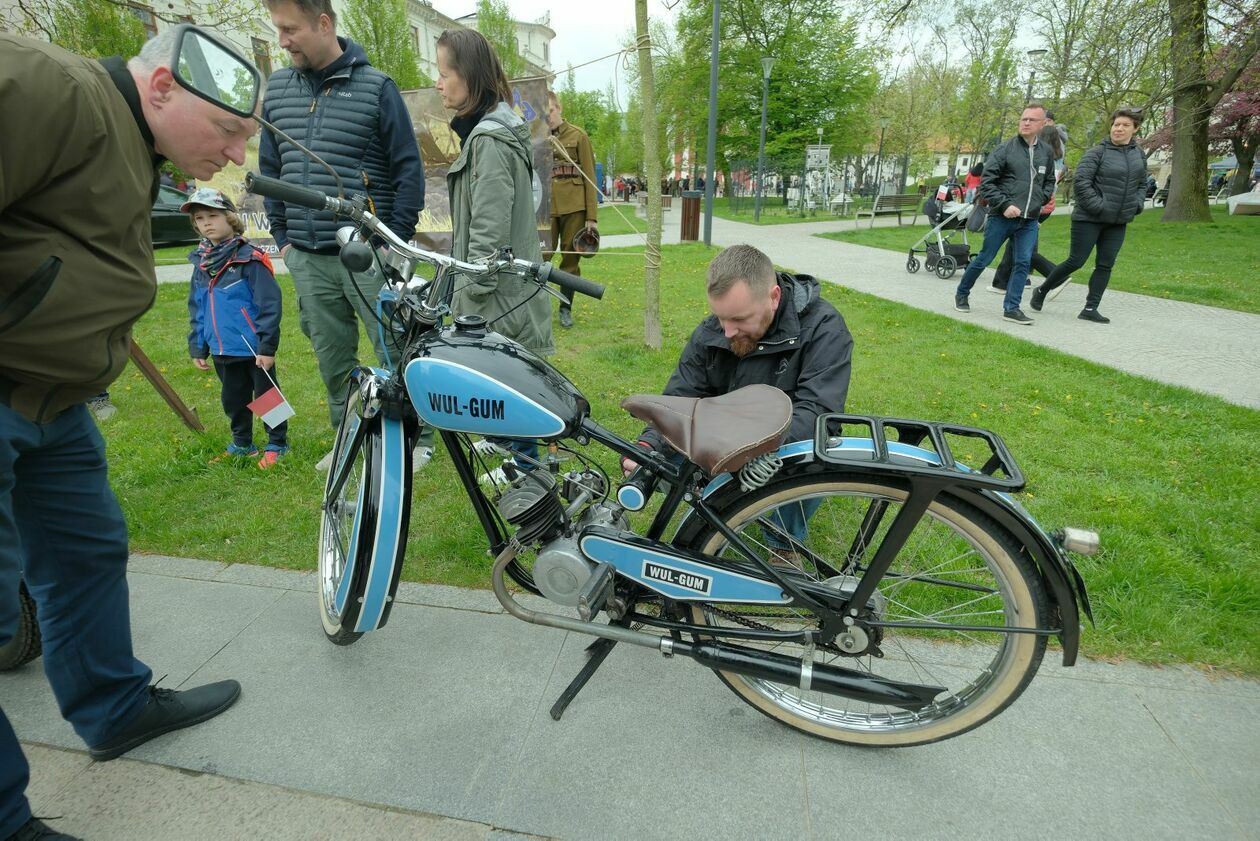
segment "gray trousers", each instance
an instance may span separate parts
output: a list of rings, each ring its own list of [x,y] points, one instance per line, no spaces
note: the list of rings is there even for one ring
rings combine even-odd
[[[386,356],[381,343],[381,334],[375,311],[377,296],[383,282],[375,267],[370,271],[352,275],[342,264],[338,256],[315,254],[290,248],[284,258],[285,264],[294,281],[300,313],[299,323],[302,331],[311,342],[327,394],[330,422],[334,430],[338,427],[344,414],[347,383],[350,372],[361,363],[358,357],[360,321],[370,337],[377,364],[386,368]],[[419,442],[423,446],[432,446],[433,430],[425,429]]]

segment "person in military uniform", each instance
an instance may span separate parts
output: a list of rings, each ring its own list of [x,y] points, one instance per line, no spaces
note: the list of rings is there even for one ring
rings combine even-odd
[[[553,164],[551,176],[551,232],[554,251],[562,252],[561,270],[580,276],[579,257],[574,248],[574,239],[584,227],[597,232],[597,200],[594,157],[589,137],[584,131],[564,120],[560,103],[555,93],[549,90],[547,118],[557,148],[553,147]],[[566,298],[560,309],[561,327],[572,327],[572,293],[561,292]]]

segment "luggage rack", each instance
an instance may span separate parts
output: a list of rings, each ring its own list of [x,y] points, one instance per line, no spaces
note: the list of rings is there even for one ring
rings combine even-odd
[[[890,473],[912,479],[919,478],[1006,492],[1017,492],[1025,486],[1025,478],[1002,439],[990,430],[948,423],[910,419],[831,413],[818,417],[814,445],[815,457],[822,462]],[[974,468],[957,461],[948,443],[946,435],[978,440],[988,447],[988,457],[980,468]],[[911,461],[903,454],[890,452],[887,430],[896,432],[895,443],[923,449],[925,440],[930,442],[930,452],[938,458],[939,465]],[[869,441],[873,447],[869,453],[831,449],[837,441]],[[846,429],[861,426],[868,435],[845,435]]]

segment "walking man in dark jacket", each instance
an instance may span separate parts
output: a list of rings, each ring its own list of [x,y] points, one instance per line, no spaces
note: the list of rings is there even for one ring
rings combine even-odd
[[[147,42],[137,58],[89,60],[47,43],[0,32],[0,112],[7,116],[0,138],[0,430],[0,650],[14,639],[21,620],[18,582],[24,582],[36,604],[42,638],[43,667],[60,710],[97,761],[110,760],[163,733],[205,721],[230,707],[240,695],[240,684],[229,679],[179,692],[151,685],[152,671],[133,652],[126,571],[129,553],[126,521],[108,481],[104,442],[84,402],[109,386],[127,364],[132,325],[152,306],[156,293],[150,224],[151,207],[158,190],[157,164],[165,158],[198,179],[209,179],[228,161],[244,164],[245,144],[257,125],[204,101],[178,84],[171,70],[178,29],[171,27]],[[30,770],[11,724],[0,710],[0,837],[63,837],[32,816],[25,794]]]
[[[1008,239],[1012,240],[1014,265],[1004,300],[1004,319],[1017,324],[1029,325],[1033,322],[1019,308],[1027,280],[1032,252],[1035,243],[1041,207],[1049,201],[1054,192],[1055,179],[1053,154],[1046,144],[1038,143],[1038,135],[1046,120],[1044,106],[1031,102],[1022,112],[1017,136],[998,146],[985,163],[979,192],[988,202],[989,211],[982,250],[970,263],[963,274],[955,295],[955,310],[970,313],[969,294],[979,275],[993,261],[1001,247]]]
[[[367,193],[372,212],[405,240],[413,235],[424,203],[424,175],[412,124],[395,83],[386,74],[372,67],[359,44],[337,36],[331,0],[266,0],[282,46],[291,56],[292,66],[275,71],[268,81],[263,116],[325,160],[339,175],[346,194]],[[382,365],[388,364],[374,307],[383,280],[375,270],[352,276],[340,262],[335,233],[339,224],[332,214],[289,205],[274,198],[265,201],[273,237],[297,290],[302,331],[312,343],[327,393],[331,425],[336,429],[343,415],[348,375],[358,364],[359,319],[364,323]],[[339,186],[333,176],[294,145],[265,130],[260,139],[259,167],[262,174],[335,195]],[[432,432],[426,433],[413,455],[413,470],[422,467],[432,454]],[[327,470],[331,452],[317,466]]]
[[[768,256],[749,245],[736,245],[722,251],[709,265],[706,288],[711,314],[696,327],[662,393],[673,396],[715,397],[754,383],[779,387],[792,401],[793,409],[788,441],[812,440],[819,415],[844,411],[851,371],[853,339],[842,316],[831,303],[821,298],[818,280],[807,275],[776,273]],[[779,511],[784,530],[800,543],[804,543],[805,523],[818,505],[806,503],[803,511]],[[648,427],[638,441],[645,449],[660,450],[668,448],[657,432]],[[800,566],[795,553],[766,536],[779,562]],[[626,458],[621,466],[627,474],[638,465]]]

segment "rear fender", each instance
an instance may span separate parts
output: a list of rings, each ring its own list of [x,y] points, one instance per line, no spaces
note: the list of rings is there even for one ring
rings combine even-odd
[[[1011,494],[992,490],[957,486],[943,490],[941,495],[959,500],[973,506],[1004,528],[1034,563],[1041,575],[1052,605],[1060,620],[1058,635],[1063,649],[1063,665],[1068,666],[1075,664],[1079,645],[1081,609],[1093,623],[1092,613],[1083,580],[1066,554]],[[803,468],[816,460],[813,440],[787,443],[775,453],[784,463],[782,470]],[[715,478],[703,490],[703,499],[716,505],[728,504],[727,499],[741,493],[735,475],[727,473]],[[887,444],[891,459],[914,463],[940,464],[935,452],[889,440]],[[700,535],[704,522],[690,509],[681,520],[673,540],[674,545],[688,546]],[[874,447],[869,439],[847,438],[828,451],[873,452]],[[861,465],[853,465],[852,472],[862,473]]]

